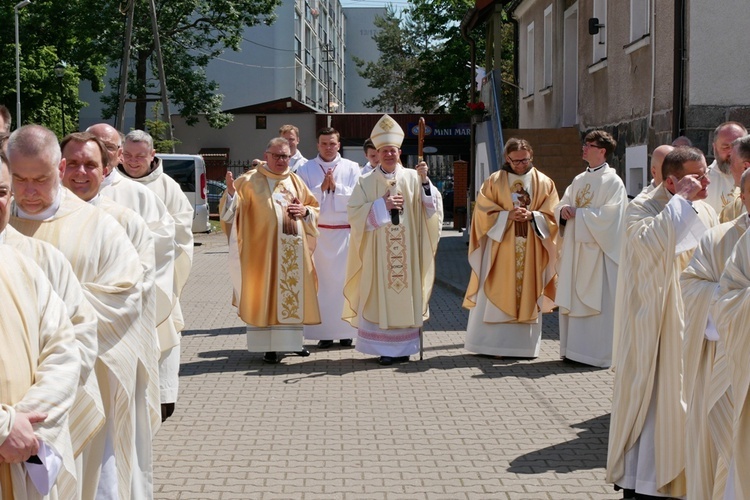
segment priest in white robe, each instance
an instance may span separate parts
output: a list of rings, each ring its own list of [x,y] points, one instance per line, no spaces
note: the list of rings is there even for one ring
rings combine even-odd
[[[724,207],[736,198],[735,188],[737,184],[730,171],[730,160],[733,142],[740,137],[747,135],[747,130],[743,125],[737,122],[724,122],[717,127],[714,132],[712,146],[715,159],[708,167],[708,175],[711,186],[706,202],[713,207],[717,214],[721,213]]]
[[[159,346],[162,356],[170,350],[176,330],[171,318],[176,298],[174,285],[175,233],[175,223],[161,199],[152,191],[143,185],[124,176],[115,167],[119,164],[122,151],[121,137],[118,131],[108,124],[102,123],[91,126],[86,130],[102,140],[107,150],[109,159],[100,188],[100,194],[137,213],[147,224],[154,242],[155,272],[154,284],[155,292],[155,319],[159,340]],[[169,386],[167,374],[160,374],[160,386]]]
[[[156,290],[154,286],[155,268],[154,242],[146,222],[135,212],[99,194],[103,178],[107,175],[109,167],[105,167],[108,157],[106,146],[100,139],[89,133],[74,133],[65,137],[60,144],[65,165],[62,184],[84,201],[103,210],[120,223],[139,255],[143,269],[141,313],[139,317],[142,349],[139,353],[140,366],[136,375],[135,396],[135,425],[132,463],[131,496],[145,499],[153,497],[153,464],[151,443],[161,423],[158,362],[160,356],[155,319],[155,308]]]
[[[371,138],[379,153],[381,164],[374,170],[361,178],[349,201],[348,209],[351,237],[346,269],[343,318],[357,329],[357,351],[379,357],[379,363],[386,366],[398,362],[404,362],[420,350],[420,330],[429,316],[429,301],[434,280],[434,258],[440,235],[440,218],[434,195],[436,189],[429,179],[427,163],[421,161],[414,170],[404,168],[399,160],[404,133],[398,123],[388,115],[383,115],[371,132]]]
[[[379,166],[380,162],[378,152],[370,138],[367,138],[363,145],[363,150],[365,157],[367,160],[366,164],[362,168],[361,175],[365,175]]]
[[[157,195],[163,202],[174,221],[175,238],[174,243],[175,252],[173,286],[175,299],[171,314],[171,321],[162,323],[159,327],[159,332],[161,355],[159,368],[162,410],[162,420],[166,419],[173,413],[178,395],[178,384],[181,332],[185,326],[179,299],[190,273],[193,257],[193,245],[192,224],[194,213],[193,207],[177,182],[163,172],[160,159],[156,157],[152,137],[144,131],[134,130],[126,135],[123,145],[122,164],[118,167],[119,173],[145,186]]]
[[[69,263],[63,254],[51,245],[43,241],[22,235],[8,224],[10,216],[11,196],[11,179],[7,164],[0,157],[0,243],[13,247],[26,257],[31,259],[40,267],[51,284],[54,292],[63,300],[72,324],[81,361],[79,381],[75,399],[68,418],[73,454],[78,457],[84,444],[89,441],[104,424],[105,416],[97,379],[93,371],[98,352],[96,312],[85,297],[82,288]],[[76,486],[75,479],[72,475],[63,474],[59,484],[69,483],[74,492]]]
[[[129,497],[130,479],[130,458],[132,454],[135,386],[139,355],[143,348],[140,327],[143,270],[137,253],[121,226],[110,216],[98,209],[83,202],[60,184],[64,165],[55,135],[43,126],[29,125],[20,128],[11,135],[8,145],[8,154],[13,180],[14,203],[10,222],[19,232],[51,243],[67,257],[82,286],[86,297],[97,312],[99,356],[95,368],[108,424],[82,449],[83,477],[78,479],[83,499],[94,498],[103,475],[102,487],[118,491],[121,498]],[[106,449],[112,451],[113,460],[102,461]]]
[[[558,281],[555,301],[559,307],[560,354],[563,358],[598,367],[609,367],[611,363],[616,285],[625,210],[627,206],[627,194],[621,178],[606,162],[606,157],[614,152],[616,141],[606,131],[594,130],[584,138],[583,157],[588,164],[587,170],[576,176],[555,209],[555,216],[560,226],[557,245],[560,253],[557,263]]]
[[[720,222],[728,222],[737,218],[740,214],[747,213],[746,207],[740,195],[740,182],[743,174],[750,166],[750,135],[745,135],[733,141],[732,146],[729,169],[736,186],[733,200],[726,204],[719,215]]]
[[[65,474],[74,481],[75,471],[68,419],[79,384],[81,361],[73,329],[63,302],[54,292],[51,285],[40,268],[8,245],[0,245],[0,302],[4,307],[0,319],[0,437],[0,500],[74,498],[59,496],[56,481]],[[42,463],[34,464],[25,462],[33,455]]]
[[[305,339],[318,340],[318,348],[330,348],[337,339],[342,346],[350,346],[357,331],[347,322],[341,318],[344,299],[343,292],[345,275],[341,271],[342,263],[346,262],[349,247],[350,233],[347,211],[347,205],[360,177],[360,165],[339,156],[340,133],[332,128],[324,128],[318,131],[317,140],[318,155],[300,167],[296,173],[306,184],[320,204],[320,213],[317,225],[319,233],[313,254],[313,259],[318,279],[318,300],[321,318],[320,325],[306,325],[303,329]]]
[[[300,141],[299,136],[299,129],[295,125],[285,124],[280,127],[279,132],[279,136],[284,138],[288,141],[291,155],[289,162],[289,167],[292,173],[296,173],[299,168],[307,163],[307,159],[302,154],[298,147]]]
[[[664,497],[679,497],[685,494],[685,450],[684,445],[685,411],[681,401],[683,308],[679,277],[706,229],[717,224],[714,209],[703,202],[708,188],[705,159],[699,149],[677,148],[666,156],[663,166],[664,182],[651,193],[628,204],[619,271],[615,311],[613,359],[615,378],[609,440],[606,481],[633,493]]]
[[[717,347],[719,337],[710,310],[724,267],[736,244],[748,227],[748,218],[745,214],[732,221],[710,228],[702,238],[688,266],[681,275],[680,282],[685,310],[685,323],[683,361],[683,400],[687,408],[686,435],[686,473],[688,498],[722,498],[728,465],[726,459],[727,447],[726,443],[716,443],[710,429],[709,414],[713,410],[717,417],[728,414],[717,406],[732,407],[725,390],[721,395],[712,394],[717,363],[724,349]],[[750,184],[746,175],[746,189],[742,196],[746,203],[750,203]],[[724,457],[719,452],[719,448],[725,448]],[[731,427],[731,420],[723,424]]]
[[[747,366],[750,355],[750,337],[747,330],[750,323],[750,233],[746,231],[738,242],[725,266],[716,295],[717,299],[712,311],[720,339],[725,345],[733,404],[733,411],[731,417],[731,429],[729,467],[723,500],[737,500],[750,498],[750,424],[750,406],[748,399],[750,384],[750,371]]]
[[[662,163],[667,154],[675,148],[670,145],[660,145],[654,149],[651,156],[650,169],[652,178],[649,184],[645,186],[639,195],[644,195],[649,193],[659,186],[663,180],[662,177]]]

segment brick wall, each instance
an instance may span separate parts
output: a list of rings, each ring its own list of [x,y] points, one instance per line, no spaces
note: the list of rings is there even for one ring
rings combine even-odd
[[[583,171],[585,164],[581,156],[581,144],[582,138],[578,129],[574,127],[553,129],[503,129],[503,136],[506,141],[512,137],[525,139],[530,143],[534,153],[534,166],[553,180],[560,197],[576,175]]]

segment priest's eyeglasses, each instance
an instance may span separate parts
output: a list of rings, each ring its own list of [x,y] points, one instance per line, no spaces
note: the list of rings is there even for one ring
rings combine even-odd
[[[516,166],[521,165],[521,164],[526,165],[530,163],[531,162],[531,158],[527,158],[516,160],[509,158],[511,163]]]
[[[281,161],[288,161],[291,157],[291,155],[281,154],[277,154],[269,152],[267,153],[270,154],[274,160]]]

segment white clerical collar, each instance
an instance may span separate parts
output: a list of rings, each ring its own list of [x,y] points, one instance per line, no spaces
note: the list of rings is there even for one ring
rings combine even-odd
[[[323,160],[320,156],[320,155],[317,156],[316,161],[321,166],[327,169],[328,168],[334,168],[341,159],[341,155],[337,153],[335,158],[332,161],[328,162]]]
[[[393,171],[394,172],[387,172],[383,169],[382,164],[377,167],[386,178],[393,178],[398,170],[400,166],[400,164],[396,164],[396,166]]]
[[[46,220],[54,216],[60,207],[63,188],[58,186],[55,198],[50,206],[38,214],[27,214],[16,204],[18,217],[25,219],[41,221]]]
[[[109,186],[113,184],[114,179],[117,174],[117,169],[113,168],[107,176],[103,178],[102,182],[100,185],[99,191],[100,191],[104,188]]]
[[[1,232],[0,230],[0,244],[4,244],[5,237],[6,231],[4,228]]]
[[[301,152],[299,149],[294,153],[296,154],[292,155],[290,159],[295,160],[297,160],[301,158],[302,156]]]
[[[92,199],[88,201],[88,203],[94,206],[98,206],[102,198],[103,197],[99,194],[98,194],[92,198]]]
[[[596,172],[604,168],[607,164],[605,161],[604,163],[598,166],[593,168],[589,167],[587,167],[587,172]]]

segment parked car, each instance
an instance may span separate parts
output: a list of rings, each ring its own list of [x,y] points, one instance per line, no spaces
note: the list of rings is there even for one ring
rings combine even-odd
[[[157,155],[162,161],[163,171],[177,182],[193,206],[194,214],[192,229],[192,233],[199,233],[210,232],[209,213],[206,192],[206,170],[203,158],[197,155],[177,154],[166,154],[158,153]]]
[[[207,196],[209,207],[209,214],[219,214],[219,205],[221,197],[226,189],[226,185],[224,182],[213,180],[207,180]]]

